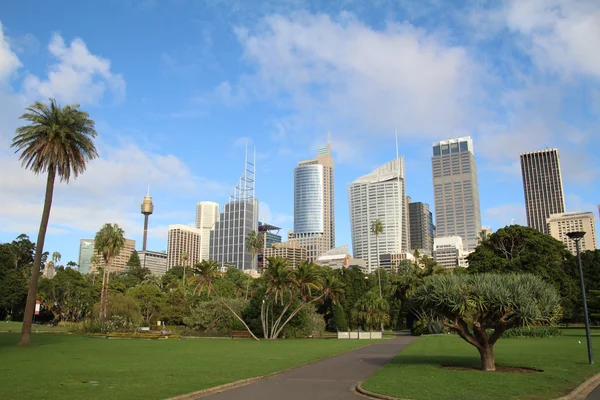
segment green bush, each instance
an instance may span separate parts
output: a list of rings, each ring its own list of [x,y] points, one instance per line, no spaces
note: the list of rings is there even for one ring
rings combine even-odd
[[[502,337],[505,338],[545,338],[558,337],[562,335],[562,330],[556,327],[552,326],[538,326],[540,327],[522,328],[516,328],[510,329],[505,332]]]
[[[139,324],[135,324],[127,318],[119,315],[114,315],[105,320],[103,320],[96,318],[85,319],[81,327],[83,332],[88,333],[109,333],[132,332],[139,328]]]
[[[348,324],[346,318],[345,313],[341,305],[338,304],[333,306],[333,316],[330,320],[330,325],[333,331],[348,331]]]
[[[290,338],[321,337],[325,330],[326,324],[323,315],[317,313],[314,307],[308,306],[301,310],[290,322],[283,330],[283,338]]]
[[[249,301],[239,298],[235,299],[227,299],[208,301],[199,303],[192,311],[190,316],[183,318],[184,325],[193,330],[207,331],[226,332],[234,330],[246,330],[243,325],[222,302],[224,302],[230,307],[240,316],[247,305]]]
[[[130,323],[135,327],[139,327],[142,322],[142,316],[138,302],[130,296],[118,293],[120,294],[110,294],[107,313],[107,320],[115,316],[121,317]],[[98,319],[100,307],[97,303],[94,308],[94,319]]]

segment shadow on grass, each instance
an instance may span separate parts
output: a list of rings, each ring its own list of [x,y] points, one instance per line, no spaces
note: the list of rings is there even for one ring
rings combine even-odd
[[[431,355],[403,355],[390,361],[390,364],[403,365],[430,365],[435,367],[439,367],[442,365],[451,365],[461,367],[468,367],[479,368],[481,364],[478,357],[466,356]]]
[[[37,334],[33,333],[32,336],[31,343],[29,347],[37,347],[59,343],[64,341],[64,339],[68,334],[43,334],[41,333]],[[21,333],[9,332],[11,333],[0,333],[0,348],[16,347],[20,340]]]

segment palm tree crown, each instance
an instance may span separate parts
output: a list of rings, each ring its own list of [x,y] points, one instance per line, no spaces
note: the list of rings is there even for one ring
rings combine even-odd
[[[120,251],[125,244],[124,231],[116,224],[105,224],[97,233],[95,237],[94,244],[96,253],[102,256],[106,264],[109,264],[115,256],[119,255]]]
[[[379,219],[374,220],[376,221],[372,221],[370,230],[373,235],[377,236],[382,233],[383,233],[384,229],[384,226],[381,220]]]
[[[38,101],[27,108],[25,113],[19,118],[29,121],[31,124],[17,128],[11,147],[16,148],[16,152],[21,152],[20,159],[24,167],[31,170],[37,174],[46,172],[57,173],[61,180],[68,182],[72,174],[76,177],[85,171],[87,162],[99,156],[92,139],[97,135],[94,126],[94,122],[89,118],[89,114],[78,109],[79,105],[59,106],[54,99],[50,99],[50,105]]]

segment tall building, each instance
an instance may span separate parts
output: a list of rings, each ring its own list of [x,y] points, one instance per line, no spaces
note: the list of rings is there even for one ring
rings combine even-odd
[[[370,271],[375,270],[378,266],[379,255],[384,254],[395,254],[409,251],[409,232],[407,224],[404,161],[403,157],[399,157],[378,168],[372,172],[359,178],[349,185],[349,202],[351,226],[352,246],[355,258],[365,260]],[[377,252],[377,238],[371,232],[371,224],[378,219],[383,223],[383,232],[378,236],[379,248],[379,254]]]
[[[258,230],[263,239],[263,249],[269,248],[275,243],[282,243],[282,238],[279,232],[281,228],[259,221],[258,224]]]
[[[246,249],[245,241],[248,234],[253,231],[258,231],[258,223],[259,203],[255,196],[255,163],[256,159],[254,155],[254,162],[250,162],[246,155],[245,169],[237,184],[224,207],[223,212],[219,215],[219,219],[210,235],[210,258],[219,262],[222,269],[232,265],[241,270],[257,270],[257,258],[253,258],[252,253]]]
[[[597,239],[593,212],[582,212],[576,211],[574,212],[568,212],[557,214],[551,214],[547,221],[548,233],[556,239],[563,242],[573,254],[576,254],[576,243],[566,235],[571,232],[585,232],[585,236],[580,241],[580,252],[589,250],[592,251],[597,249]]]
[[[302,248],[298,242],[285,242],[283,243],[273,243],[272,246],[268,247],[263,250],[263,253],[265,261],[264,266],[268,265],[268,259],[278,257],[285,258],[288,262],[289,266],[294,269],[298,268],[301,262],[306,260],[306,249]]]
[[[79,272],[83,274],[90,274],[92,267],[92,258],[95,254],[94,245],[94,239],[80,239],[78,263]]]
[[[166,270],[168,270],[176,266],[181,266],[184,253],[188,255],[187,267],[192,266],[200,261],[201,243],[201,237],[202,231],[190,226],[177,224],[168,226],[168,239],[167,262]]]
[[[126,239],[125,238],[125,242],[118,255],[114,257],[109,267],[111,272],[121,273],[127,271],[128,267],[126,265],[135,249],[136,240]],[[94,252],[95,257],[95,262],[92,262],[90,270],[90,273],[97,273],[99,268],[104,268],[104,261],[102,256]],[[88,239],[93,243],[95,239]]]
[[[219,204],[215,202],[206,201],[202,202],[198,202],[196,209],[196,228],[201,230],[201,241],[200,260],[205,260],[209,259],[210,245],[210,232],[214,229],[215,225],[219,218]]]
[[[141,212],[144,216],[144,224],[143,239],[143,243],[142,250],[145,251],[146,249],[147,241],[148,221],[149,217],[153,212],[154,207],[153,204],[152,199],[150,195],[150,190],[148,186],[148,192],[143,201],[141,205]]]
[[[462,238],[459,236],[451,236],[449,237],[436,237],[434,240],[434,258],[435,262],[447,268],[453,268],[458,266],[463,267],[467,267],[466,260],[467,253],[464,251]]]
[[[431,256],[433,253],[433,244],[434,232],[433,217],[428,204],[420,202],[410,202],[409,206],[410,236],[411,252],[418,250],[420,254],[425,254]]]
[[[443,237],[458,235],[462,238],[465,248],[469,251],[476,248],[481,227],[480,202],[479,197],[477,171],[472,139],[468,137],[457,138],[433,143],[433,150],[432,163],[434,190],[434,203],[436,223],[436,236]]]
[[[331,145],[328,141],[327,147],[318,150],[317,158],[299,162],[294,171],[294,231],[292,240],[297,242],[307,250],[307,257],[309,261],[313,261],[322,254],[335,247],[335,218],[334,195],[334,163],[331,151]]]
[[[165,274],[167,270],[167,259],[168,257],[166,252],[162,252],[146,251],[143,250],[138,252],[139,257],[141,266],[150,270],[151,274],[159,277]]]
[[[548,234],[547,218],[552,214],[565,213],[565,204],[563,190],[559,156],[557,149],[546,149],[534,152],[522,153],[520,157],[528,226],[536,229],[541,232]]]

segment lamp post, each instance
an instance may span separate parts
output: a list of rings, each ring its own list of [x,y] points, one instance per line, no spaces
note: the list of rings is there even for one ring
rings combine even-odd
[[[574,241],[575,241],[577,254],[580,283],[580,287],[583,301],[584,319],[586,331],[586,335],[587,345],[589,364],[594,364],[589,322],[585,289],[582,266],[580,251],[580,241],[584,236],[586,232],[578,231],[576,232],[571,232],[567,233],[567,236]]]

